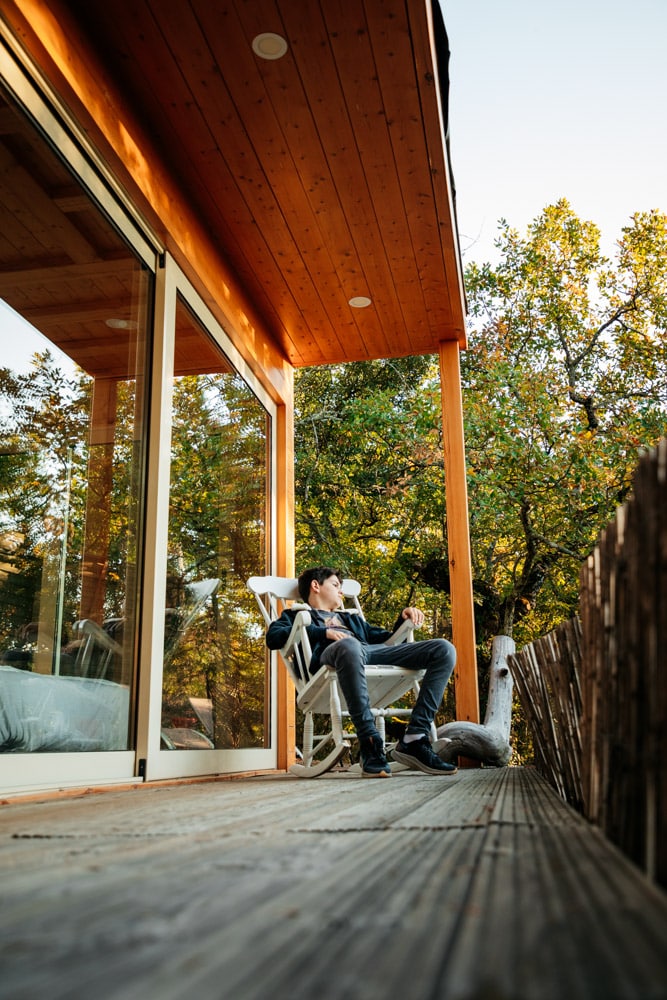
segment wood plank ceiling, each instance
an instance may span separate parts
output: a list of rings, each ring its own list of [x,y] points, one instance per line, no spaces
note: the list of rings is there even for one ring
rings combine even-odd
[[[442,128],[444,76],[434,73],[426,0],[106,0],[102,6],[63,2],[87,41],[94,58],[132,109],[277,343],[295,366],[435,352],[441,340],[456,339],[464,347],[464,312],[457,245]],[[91,374],[122,378],[131,368],[132,339],[117,327],[120,321],[137,326],[129,312],[137,265],[121,241],[34,130],[0,97],[0,295]],[[251,42],[262,32],[275,32],[287,41],[287,53],[278,60],[257,57]],[[355,296],[368,296],[371,306],[357,310],[348,303]],[[435,27],[446,55],[446,39],[436,6]],[[109,339],[110,318],[116,324],[113,340]]]
[[[456,339],[465,347],[463,291],[443,125],[447,65],[434,66],[428,0],[114,0],[86,5],[69,0],[68,6],[104,70],[138,118],[272,334],[294,366],[436,352],[440,341]],[[287,40],[284,57],[267,61],[253,52],[253,39],[269,31]],[[446,37],[435,0],[434,19],[440,50],[446,52]],[[372,299],[369,308],[353,309],[348,301],[361,295]]]
[[[91,376],[116,379],[137,377],[138,341],[146,322],[145,272],[118,234],[29,121],[0,91],[0,295],[20,316]],[[229,371],[228,365],[217,350],[198,334],[185,308],[177,309],[175,374]]]

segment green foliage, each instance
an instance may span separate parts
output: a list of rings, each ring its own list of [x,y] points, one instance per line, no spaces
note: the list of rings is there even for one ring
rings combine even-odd
[[[640,449],[653,445],[667,428],[667,360],[664,327],[667,284],[667,218],[656,212],[636,215],[623,232],[615,264],[601,256],[597,227],[577,219],[565,200],[547,208],[530,226],[525,240],[503,222],[498,243],[502,258],[497,268],[471,266],[466,273],[472,330],[462,369],[468,452],[474,570],[483,599],[479,609],[483,635],[502,630],[525,642],[572,614],[576,607],[579,564],[627,494]]]
[[[267,419],[265,411],[240,377],[229,373],[182,377],[174,384],[167,588],[168,624],[165,646],[163,706],[165,725],[191,719],[190,695],[212,699],[215,708],[215,745],[227,747],[266,745],[267,662],[262,629],[258,627],[256,607],[244,581],[266,567]],[[115,420],[113,442],[91,443],[90,416],[94,381],[78,369],[69,374],[48,351],[34,356],[32,368],[24,375],[0,368],[0,651],[15,644],[28,622],[47,619],[43,598],[66,553],[63,644],[73,621],[80,617],[84,539],[101,532],[105,558],[103,569],[104,617],[126,617],[126,595],[137,565],[136,511],[141,462],[134,427],[135,387],[132,381],[114,383]],[[212,577],[221,580],[220,590],[189,618],[187,584]]]
[[[667,217],[657,212],[636,214],[622,233],[614,263],[600,253],[598,228],[577,218],[565,200],[545,209],[522,237],[502,221],[499,235],[500,262],[497,267],[471,265],[465,275],[470,311],[470,348],[462,357],[472,552],[480,665],[483,670],[494,633],[513,634],[519,645],[544,633],[576,611],[579,566],[627,493],[640,450],[654,444],[667,429],[667,366],[665,328],[667,297]],[[296,379],[297,565],[325,562],[361,579],[371,613],[418,601],[434,610],[428,627],[433,635],[447,634],[449,583],[440,426],[439,377],[435,358],[409,358],[300,371]]]
[[[84,434],[90,403],[90,384],[83,373],[67,377],[60,369],[49,350],[33,355],[32,371],[25,373],[16,373],[7,368],[0,369],[0,544],[7,549],[12,571],[0,578],[0,642],[11,644],[15,637],[16,623],[26,624],[35,617],[45,560],[57,558],[66,517],[72,548],[80,553],[85,493],[78,487],[85,481],[87,460]],[[77,589],[76,573],[79,564],[69,567],[66,582],[66,603],[73,610]]]
[[[430,587],[418,571],[423,551],[442,551],[444,540],[443,472],[439,423],[439,388],[432,358],[409,358],[304,370],[298,374],[296,386],[296,412],[297,564],[326,563],[364,581],[366,609],[391,625],[399,608],[418,600],[432,608],[431,629],[442,635],[448,620],[448,597],[444,589]]]
[[[239,375],[225,373],[186,376],[175,381],[173,398],[167,600],[171,608],[181,609],[186,598],[186,583],[205,578],[221,579],[221,587],[165,658],[163,686],[163,724],[190,717],[189,696],[211,698],[214,707],[215,743],[217,747],[263,746],[265,741],[266,655],[262,630],[256,627],[256,607],[244,581],[264,568],[266,545],[266,413]]]

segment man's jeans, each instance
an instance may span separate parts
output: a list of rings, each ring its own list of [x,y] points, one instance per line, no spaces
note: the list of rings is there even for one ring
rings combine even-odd
[[[407,733],[430,735],[432,722],[441,703],[445,688],[455,666],[456,656],[455,648],[448,640],[438,639],[402,643],[394,646],[364,644],[352,637],[332,642],[324,651],[321,657],[321,664],[335,669],[357,735],[359,739],[378,733],[370,705],[365,670],[365,664],[389,664],[417,671],[425,668],[426,672],[420,684],[420,692],[407,727]]]

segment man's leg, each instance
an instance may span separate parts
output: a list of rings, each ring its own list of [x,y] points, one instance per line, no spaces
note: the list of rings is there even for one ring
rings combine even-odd
[[[426,670],[425,675],[420,683],[420,692],[413,710],[406,730],[408,734],[422,733],[430,737],[431,725],[441,704],[445,689],[453,671],[456,660],[455,647],[445,639],[434,639],[401,644],[389,647],[384,645],[366,647],[368,664],[391,664],[413,670]]]
[[[336,670],[338,681],[359,740],[362,770],[362,775],[369,777],[390,777],[391,769],[385,755],[383,740],[379,735],[370,705],[365,669],[367,647],[354,638],[348,638],[334,642],[324,650],[320,661],[323,666],[330,666]]]
[[[454,668],[456,657],[455,647],[446,640],[436,639],[401,644],[394,647],[368,647],[368,663],[392,664],[409,669],[419,670],[424,669],[426,673],[420,683],[420,692],[405,733],[393,751],[393,759],[413,769],[430,774],[449,775],[457,772],[456,766],[443,761],[435,754],[431,745],[431,726],[442,700],[444,690]]]
[[[323,666],[332,666],[336,671],[338,680],[357,734],[359,738],[377,734],[376,724],[370,706],[365,670],[366,659],[365,648],[356,638],[346,638],[332,643],[324,650],[320,661]]]

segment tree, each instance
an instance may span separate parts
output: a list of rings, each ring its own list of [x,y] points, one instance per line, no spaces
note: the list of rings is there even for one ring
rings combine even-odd
[[[34,355],[31,372],[17,374],[6,368],[0,369],[0,535],[9,545],[11,571],[0,577],[0,643],[11,643],[15,637],[16,625],[30,622],[35,612],[45,559],[54,558],[60,547],[65,522],[75,552],[80,553],[85,498],[79,486],[85,480],[86,458],[83,430],[87,425],[87,414],[90,403],[90,385],[83,373],[68,376],[60,368],[49,350]],[[74,606],[77,584],[74,568],[68,567],[66,594],[68,609]]]
[[[265,645],[245,579],[263,568],[266,556],[267,416],[262,406],[239,375],[226,372],[179,378],[174,387],[165,649],[164,700],[166,719],[191,713],[188,696],[210,697],[216,702],[216,746],[263,746],[265,742],[267,685]],[[23,373],[0,367],[0,652],[25,643],[25,626],[39,621],[39,631],[46,634],[53,618],[53,644],[67,655],[71,623],[80,617],[86,568],[86,544],[105,558],[96,568],[103,595],[100,619],[121,619],[120,635],[128,620],[127,589],[133,582],[138,561],[136,521],[141,465],[135,431],[136,387],[132,379],[112,384],[115,415],[112,444],[90,440],[95,387],[92,377],[46,350],[33,356],[31,368]],[[204,579],[220,579],[220,589],[199,609],[186,585]],[[61,609],[44,601],[61,586]],[[102,540],[95,549],[96,531]]]
[[[667,217],[657,212],[636,214],[623,232],[614,264],[601,254],[599,229],[578,219],[565,200],[545,209],[522,238],[503,221],[498,245],[502,256],[497,268],[470,266],[466,278],[472,324],[471,343],[462,366],[468,451],[474,567],[482,636],[501,631],[525,642],[572,614],[576,606],[579,564],[593,547],[596,537],[626,497],[639,451],[655,443],[667,428]]]
[[[474,582],[478,639],[487,656],[493,634],[505,633],[524,643],[553,627],[576,610],[579,565],[627,492],[640,449],[652,445],[667,430],[667,376],[665,331],[667,310],[667,217],[657,212],[637,214],[622,233],[614,263],[602,256],[598,228],[577,218],[565,200],[545,209],[522,238],[503,221],[499,231],[500,264],[468,267],[466,281],[470,307],[470,346],[462,360]],[[325,561],[361,578],[370,611],[418,599],[436,609],[430,627],[433,634],[446,634],[449,586],[437,361],[430,356],[300,371],[296,383],[297,535],[299,564]]]
[[[418,570],[422,550],[430,545],[443,550],[444,528],[442,447],[439,426],[439,387],[432,357],[417,357],[310,369],[299,372],[296,383],[296,437],[297,563],[327,563],[364,581],[365,606],[370,613],[392,614],[387,605],[412,603],[420,591],[431,591]],[[427,594],[437,620],[431,624],[439,635],[448,616],[448,595],[443,591]]]
[[[263,565],[266,542],[266,413],[239,375],[224,373],[183,376],[175,381],[173,400],[167,599],[175,614],[176,626],[187,602],[186,584],[204,578],[219,578],[221,586],[165,657],[163,711],[165,725],[192,712],[187,699],[192,696],[212,698],[214,706],[216,747],[263,746],[265,741],[266,659],[262,631],[256,628],[256,608],[244,582]]]

